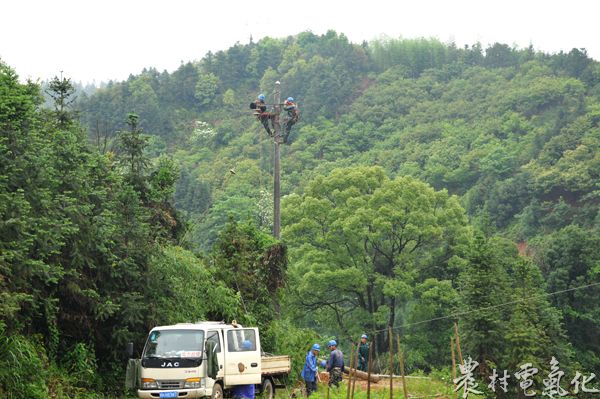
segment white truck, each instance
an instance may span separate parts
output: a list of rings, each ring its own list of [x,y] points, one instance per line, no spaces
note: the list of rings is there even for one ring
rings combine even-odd
[[[289,356],[276,356],[263,354],[261,350],[259,332],[257,328],[248,328],[234,323],[206,322],[184,323],[168,326],[155,327],[150,331],[137,367],[137,374],[138,398],[199,398],[210,397],[214,399],[221,399],[237,385],[255,385],[258,392],[262,393],[266,399],[273,399],[276,386],[281,386],[281,379],[290,373],[291,365]],[[130,357],[133,350],[131,343],[128,350]]]

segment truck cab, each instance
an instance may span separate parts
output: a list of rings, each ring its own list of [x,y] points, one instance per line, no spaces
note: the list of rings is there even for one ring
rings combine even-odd
[[[257,328],[249,328],[234,324],[226,324],[218,322],[198,322],[155,327],[149,333],[141,356],[139,369],[138,398],[198,398],[209,397],[221,399],[227,391],[242,385],[256,385],[261,389],[265,382],[262,374],[260,336]]]

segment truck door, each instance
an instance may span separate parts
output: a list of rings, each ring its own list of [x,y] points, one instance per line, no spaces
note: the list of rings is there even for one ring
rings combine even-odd
[[[225,331],[225,344],[226,348],[225,359],[225,372],[224,381],[226,386],[233,385],[261,384],[261,355],[258,328],[237,328]]]
[[[207,342],[210,341],[214,343],[214,348],[217,357],[219,368],[218,374],[216,379],[222,379],[224,370],[224,354],[220,331],[213,330],[209,330],[207,333]]]

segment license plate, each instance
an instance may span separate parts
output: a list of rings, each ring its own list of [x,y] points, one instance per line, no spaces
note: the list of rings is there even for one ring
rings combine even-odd
[[[160,394],[160,398],[176,398],[178,397],[178,393],[174,391],[171,391],[167,392],[161,392]]]

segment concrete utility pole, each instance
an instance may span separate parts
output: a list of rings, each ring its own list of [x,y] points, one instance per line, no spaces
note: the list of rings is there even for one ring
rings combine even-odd
[[[276,239],[280,239],[281,220],[280,205],[280,156],[281,130],[279,120],[279,115],[281,111],[280,102],[281,102],[280,93],[280,81],[275,82],[274,101],[274,109],[272,122],[274,129],[274,196],[274,210],[273,231],[273,235]]]

